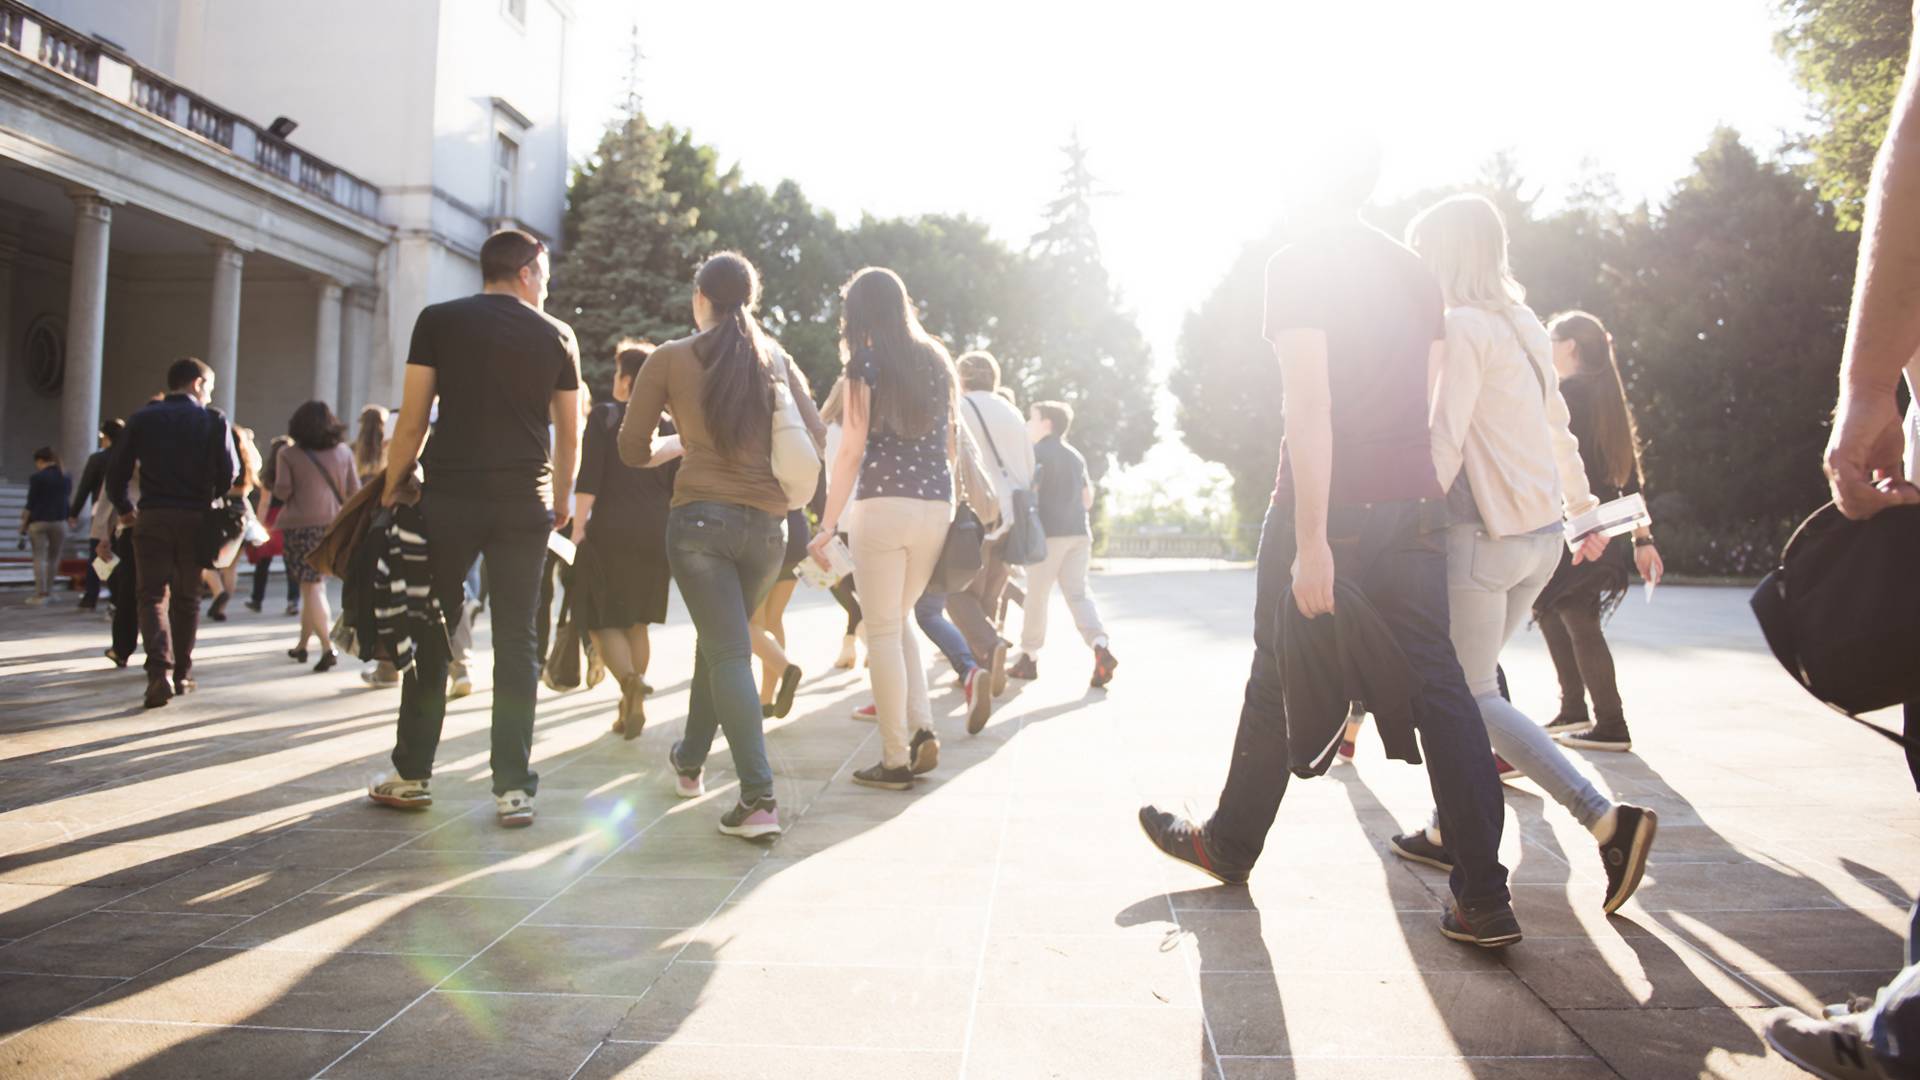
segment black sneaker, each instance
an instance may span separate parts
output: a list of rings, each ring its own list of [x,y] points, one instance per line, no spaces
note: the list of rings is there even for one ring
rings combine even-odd
[[[1584,730],[1592,726],[1593,722],[1589,716],[1582,714],[1572,714],[1562,713],[1541,727],[1550,734],[1558,734]]]
[[[1450,872],[1454,865],[1450,855],[1442,845],[1433,843],[1423,828],[1410,833],[1393,837],[1390,841],[1390,848],[1397,855],[1407,860]]]
[[[1105,688],[1112,680],[1119,662],[1104,644],[1094,647],[1095,664],[1090,683],[1091,688]]]
[[[779,835],[781,831],[775,798],[770,795],[759,798],[750,805],[738,801],[720,820],[719,831],[724,834],[752,840]]]
[[[1490,949],[1507,947],[1522,941],[1521,928],[1510,906],[1504,904],[1469,917],[1456,902],[1449,910],[1439,925],[1440,932],[1449,939]]]
[[[1238,866],[1220,857],[1206,838],[1204,828],[1184,818],[1148,805],[1139,810],[1138,819],[1142,829],[1150,841],[1166,855],[1195,867],[1226,884],[1241,885],[1247,881],[1249,868]]]
[[[1037,663],[1032,657],[1022,653],[1007,670],[1007,675],[1010,679],[1031,681],[1037,679]]]
[[[1596,724],[1591,728],[1581,731],[1562,734],[1555,736],[1556,741],[1567,747],[1602,751],[1623,752],[1631,749],[1630,736],[1625,724]]]
[[[914,785],[914,773],[909,767],[890,768],[881,763],[853,773],[852,779],[855,783],[871,787],[890,790],[905,791],[911,790]]]
[[[913,775],[923,775],[938,767],[940,745],[936,735],[929,729],[922,729],[915,732],[910,743],[910,770]]]
[[[1609,881],[1603,910],[1611,915],[1630,898],[1641,882],[1658,824],[1657,815],[1653,810],[1621,803],[1616,809],[1616,828],[1611,840],[1598,846]]]

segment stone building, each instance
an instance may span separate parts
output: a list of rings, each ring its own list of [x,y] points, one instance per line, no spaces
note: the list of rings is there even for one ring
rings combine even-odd
[[[516,224],[551,242],[559,236],[567,180],[565,83],[573,10],[565,0],[71,0],[0,0],[0,479],[24,480],[33,446],[52,443],[76,469],[103,418],[126,415],[159,390],[167,361],[197,354],[217,370],[216,403],[264,437],[282,431],[294,407],[311,398],[327,399],[348,422],[363,403],[396,404],[410,327],[421,306],[478,289],[478,246],[493,228]]]

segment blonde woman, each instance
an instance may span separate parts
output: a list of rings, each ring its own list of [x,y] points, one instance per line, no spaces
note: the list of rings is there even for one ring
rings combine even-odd
[[[363,485],[373,473],[385,470],[387,455],[387,441],[386,434],[390,411],[384,406],[370,404],[363,407],[359,415],[357,432],[353,447],[354,466]]]
[[[1550,338],[1509,269],[1505,224],[1491,202],[1475,194],[1452,197],[1424,211],[1409,227],[1408,242],[1433,272],[1445,300],[1445,351],[1433,392],[1430,438],[1435,470],[1451,511],[1447,556],[1451,640],[1496,754],[1539,784],[1588,828],[1597,841],[1608,883],[1602,909],[1612,914],[1631,896],[1641,880],[1658,822],[1653,810],[1611,801],[1588,781],[1541,728],[1501,697],[1497,673],[1501,648],[1529,617],[1534,602],[1555,572],[1564,546],[1562,521],[1596,506],[1555,374]],[[1431,826],[1393,839],[1395,853],[1417,862],[1452,869],[1436,815]],[[1589,562],[1605,552],[1606,538],[1591,535],[1574,551],[1574,562]]]

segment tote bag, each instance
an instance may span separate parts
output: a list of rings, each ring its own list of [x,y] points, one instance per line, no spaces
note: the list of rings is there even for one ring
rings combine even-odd
[[[778,363],[771,420],[770,462],[773,473],[787,499],[789,511],[806,507],[817,489],[821,467],[819,450],[806,426],[790,389],[787,357],[783,350],[768,343]]]

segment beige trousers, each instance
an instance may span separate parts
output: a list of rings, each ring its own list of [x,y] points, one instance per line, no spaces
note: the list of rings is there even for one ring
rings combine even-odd
[[[904,632],[913,606],[924,591],[936,567],[953,514],[951,503],[896,497],[856,500],[848,528],[858,598],[868,639],[870,674],[882,744],[882,763],[890,768],[908,766],[910,732],[932,728],[931,709],[925,673],[913,634]]]

